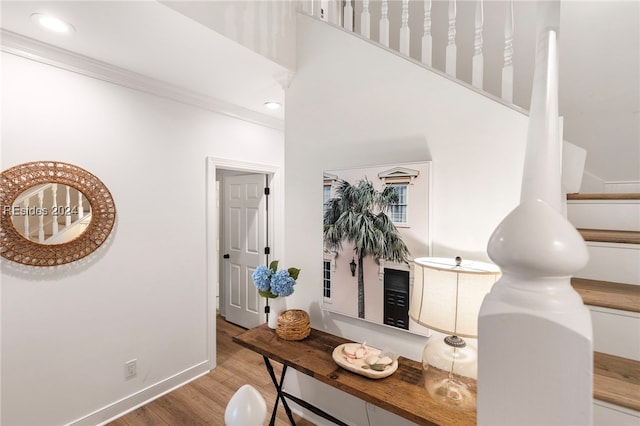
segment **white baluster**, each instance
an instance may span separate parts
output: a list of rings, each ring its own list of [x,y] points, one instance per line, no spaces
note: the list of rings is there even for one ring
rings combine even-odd
[[[432,61],[432,46],[431,23],[431,0],[424,0],[424,31],[422,39],[422,56],[421,58],[422,62],[431,67]]]
[[[505,19],[504,36],[504,63],[502,71],[502,90],[501,95],[502,99],[508,102],[513,102],[513,96],[513,46],[514,26],[513,17],[513,0],[508,1],[507,11]]]
[[[83,192],[78,191],[78,219],[80,219],[84,217],[83,195],[82,193]]]
[[[350,31],[354,31],[353,30],[354,10],[350,0],[346,0],[343,12],[344,12],[343,17],[344,24],[344,28]]]
[[[455,38],[456,38],[456,0],[449,0],[448,19],[448,43],[446,49],[446,57],[445,72],[450,75],[456,77],[456,64],[457,50]]]
[[[379,33],[380,41],[379,39],[380,44],[389,47],[389,31],[388,8],[388,0],[383,0],[381,7],[381,13]]]
[[[340,25],[339,10],[341,9],[336,0],[328,0],[327,10],[325,13],[328,22],[336,25]]]
[[[410,29],[408,25],[409,13],[409,0],[402,0],[402,21],[400,31],[400,39],[399,48],[400,52],[408,56],[409,56],[410,42]]]
[[[27,215],[24,215],[24,235],[28,238],[26,239],[30,239],[30,231],[29,214],[25,214]],[[28,212],[29,204],[29,199],[27,198],[27,199],[23,200],[22,204],[24,209]]]
[[[38,241],[41,243],[45,241],[44,224],[44,215],[42,214],[43,210],[43,204],[44,194],[42,190],[37,193],[38,199],[38,209],[36,213],[38,217]]]
[[[483,70],[484,66],[483,49],[483,23],[484,19],[483,14],[483,0],[477,0],[476,6],[475,23],[474,52],[472,64],[472,85],[480,89],[483,89]]]
[[[70,211],[72,210],[71,205],[70,188],[67,184],[66,188],[65,201],[65,213]],[[69,214],[65,214],[65,225],[66,227],[70,226],[71,222],[71,218]]]
[[[56,235],[58,232],[58,215],[59,215],[57,203],[57,183],[51,184],[52,200],[52,209],[51,213],[52,221],[52,235]]]
[[[370,38],[370,23],[371,17],[369,9],[369,0],[363,0],[363,10],[361,14],[361,35],[367,38]]]

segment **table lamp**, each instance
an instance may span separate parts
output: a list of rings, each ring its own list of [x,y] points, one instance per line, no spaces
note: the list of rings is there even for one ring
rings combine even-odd
[[[415,259],[414,282],[409,314],[414,321],[430,329],[447,334],[443,339],[436,336],[430,337],[423,351],[423,364],[426,390],[438,401],[465,409],[475,408],[475,382],[477,378],[477,349],[465,341],[462,337],[477,338],[477,322],[479,310],[484,297],[499,277],[500,271],[496,265],[481,262],[462,260],[459,256],[454,259],[425,257]]]

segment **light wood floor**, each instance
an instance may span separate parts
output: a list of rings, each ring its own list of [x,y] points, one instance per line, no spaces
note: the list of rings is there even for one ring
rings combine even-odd
[[[261,356],[234,343],[231,338],[244,330],[226,321],[218,315],[217,322],[217,367],[208,374],[108,424],[112,426],[136,426],[165,425],[178,426],[213,425],[220,426],[224,424],[224,412],[228,401],[238,388],[244,384],[251,384],[262,394],[266,401],[268,414],[264,424],[268,424],[276,393]],[[276,425],[281,426],[290,425],[284,410],[279,403]],[[313,423],[294,415],[295,423],[300,426],[313,426]],[[281,365],[272,361],[277,377],[280,377]]]

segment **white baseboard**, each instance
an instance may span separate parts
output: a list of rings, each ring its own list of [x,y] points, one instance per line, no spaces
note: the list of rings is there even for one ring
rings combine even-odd
[[[104,425],[127,413],[132,411],[196,379],[209,372],[209,361],[207,360],[152,385],[124,398],[97,410],[83,417],[69,423],[68,426],[75,426]]]

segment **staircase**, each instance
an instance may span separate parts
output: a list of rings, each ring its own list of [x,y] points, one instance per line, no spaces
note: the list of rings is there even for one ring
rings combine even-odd
[[[567,204],[567,216],[586,241],[590,256],[589,264],[572,279],[572,284],[592,313],[594,348],[594,425],[640,425],[640,194],[569,194]]]

